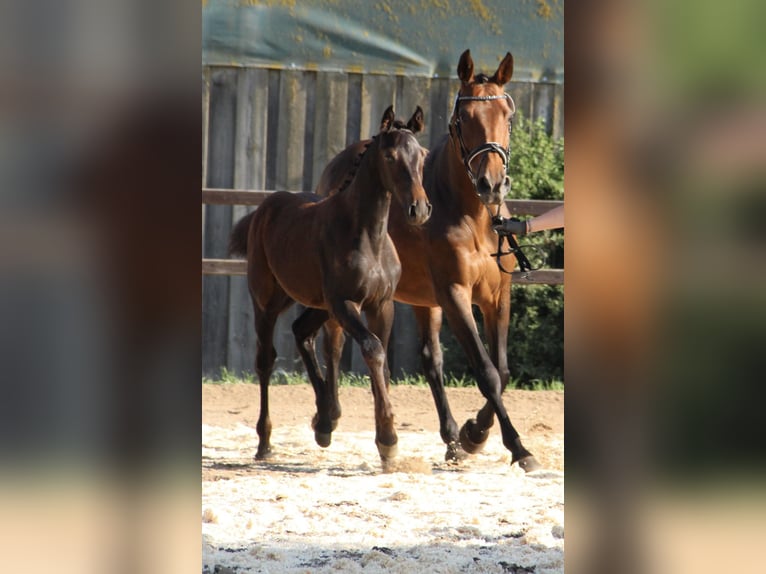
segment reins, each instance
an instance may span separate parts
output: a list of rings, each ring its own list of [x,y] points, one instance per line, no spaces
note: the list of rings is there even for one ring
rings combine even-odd
[[[498,246],[496,252],[489,255],[495,258],[499,269],[506,274],[511,274],[511,271],[506,270],[501,263],[501,257],[505,255],[513,254],[516,258],[520,269],[526,279],[529,272],[535,270],[521,248],[513,234],[501,231],[497,231],[498,237]],[[498,215],[492,218],[492,225],[498,225],[502,224],[502,218]],[[507,240],[509,247],[508,251],[503,251],[503,245]]]

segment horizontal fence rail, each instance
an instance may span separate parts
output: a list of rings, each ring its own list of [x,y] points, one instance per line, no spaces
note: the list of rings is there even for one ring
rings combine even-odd
[[[202,192],[202,202],[207,204],[257,206],[273,192],[260,190],[241,190],[204,188]],[[247,269],[247,262],[242,259],[202,259],[202,275],[246,275]],[[558,285],[564,283],[564,269],[542,269],[529,272],[516,271],[512,273],[513,281],[517,284],[547,284]],[[544,200],[524,200],[514,199],[505,201],[507,206],[512,215],[525,215],[538,216],[564,203],[562,201]]]
[[[240,259],[202,259],[202,275],[247,275],[247,264],[246,260]],[[564,269],[542,269],[540,270],[526,272],[516,271],[512,272],[513,281],[518,284],[563,284]]]
[[[203,188],[202,193],[202,204],[258,206],[273,191],[234,189],[225,189]],[[564,201],[544,200],[509,199],[504,202],[512,215],[524,215],[537,216],[563,204]]]

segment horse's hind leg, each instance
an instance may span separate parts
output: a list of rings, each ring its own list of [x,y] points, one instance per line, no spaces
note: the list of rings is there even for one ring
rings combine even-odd
[[[327,384],[322,378],[315,352],[315,341],[317,332],[330,316],[326,310],[307,308],[293,323],[292,328],[298,350],[302,358],[315,393],[317,412],[311,422],[315,432],[315,440],[320,447],[328,447],[331,442],[331,434],[337,424],[337,416],[333,419],[331,415],[331,409],[328,405],[328,399]]]
[[[255,325],[257,340],[255,369],[259,380],[260,394],[260,411],[256,429],[259,439],[258,449],[255,458],[260,459],[270,458],[272,451],[270,440],[272,427],[269,409],[269,383],[276,357],[276,352],[273,345],[273,337],[274,329],[278,315],[293,302],[283,293],[276,301],[272,300],[265,309],[256,304],[254,305]]]
[[[466,453],[460,445],[458,427],[450,408],[444,386],[443,371],[443,358],[439,338],[439,333],[442,321],[442,312],[440,307],[413,307],[421,343],[421,358],[425,376],[429,384],[440,422],[440,435],[447,448],[445,455],[445,461],[458,461],[466,458]]]

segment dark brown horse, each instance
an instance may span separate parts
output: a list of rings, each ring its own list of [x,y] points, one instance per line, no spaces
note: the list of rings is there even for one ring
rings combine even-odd
[[[510,187],[507,173],[510,139],[510,123],[515,110],[513,100],[502,89],[512,76],[513,58],[508,52],[492,76],[475,75],[469,50],[461,55],[457,70],[461,84],[455,102],[448,132],[428,155],[424,167],[424,185],[434,209],[432,218],[421,228],[408,227],[399,210],[393,209],[389,221],[389,232],[398,250],[402,265],[402,276],[394,296],[396,300],[413,305],[420,336],[423,367],[433,395],[440,421],[440,434],[447,447],[446,459],[458,459],[464,457],[461,448],[472,454],[482,449],[497,414],[504,444],[512,453],[512,460],[528,472],[540,466],[523,444],[506,411],[501,396],[510,376],[506,354],[510,307],[510,275],[502,273],[491,254],[497,250],[497,236],[491,228],[491,214],[509,215],[502,200]],[[469,419],[459,431],[450,409],[444,388],[439,332],[443,313],[466,354],[476,376],[479,389],[488,400],[475,419]],[[366,141],[351,146],[330,162],[316,192],[321,195],[334,192],[341,173],[349,168],[349,160]],[[477,305],[482,313],[489,353],[481,340],[472,313],[472,305]],[[328,372],[337,372],[338,349],[328,351]],[[335,345],[341,344],[343,335],[335,331],[327,338]],[[500,261],[504,268],[513,269],[513,256],[507,255]]]
[[[405,206],[404,219],[415,226],[428,220],[431,208],[422,185],[423,156],[413,132],[395,123],[393,108],[389,107],[384,114],[380,132],[369,144],[359,160],[355,175],[341,191],[326,200],[309,193],[276,192],[268,197],[256,211],[240,220],[232,231],[229,253],[247,255],[249,288],[253,304],[257,337],[256,368],[261,390],[260,413],[256,429],[260,438],[256,458],[265,458],[271,455],[268,386],[276,355],[273,345],[274,326],[279,315],[296,301],[308,308],[292,323],[295,339],[317,396],[317,415],[314,420],[317,442],[326,447],[337,417],[330,407],[337,402],[337,397],[328,396],[327,386],[321,376],[314,352],[314,337],[319,329],[330,317],[357,341],[370,371],[375,407],[376,443],[383,463],[397,455],[397,440],[387,388],[386,351],[393,318],[393,294],[401,273],[400,262],[387,230],[392,194]],[[363,311],[367,321],[366,327],[360,315]]]

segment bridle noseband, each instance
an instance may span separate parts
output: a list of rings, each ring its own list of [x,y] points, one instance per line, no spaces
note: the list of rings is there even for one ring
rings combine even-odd
[[[503,163],[504,171],[507,171],[510,154],[510,139],[512,128],[512,121],[508,123],[509,139],[508,147],[504,147],[496,142],[486,142],[469,151],[466,146],[462,136],[461,123],[458,111],[459,105],[461,101],[486,101],[507,99],[511,107],[511,119],[515,113],[515,104],[510,94],[506,93],[501,95],[485,96],[462,96],[458,93],[455,98],[451,120],[449,126],[450,134],[457,137],[460,147],[461,156],[467,173],[476,191],[477,180],[476,176],[471,168],[471,162],[478,156],[484,153],[496,153],[501,156]]]

